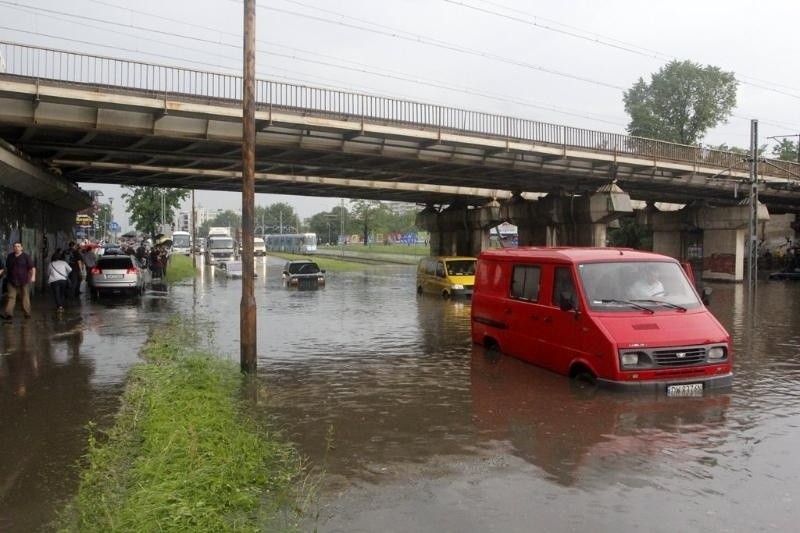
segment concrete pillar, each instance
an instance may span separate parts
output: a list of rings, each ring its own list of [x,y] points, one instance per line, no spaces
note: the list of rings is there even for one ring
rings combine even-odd
[[[607,225],[622,214],[633,212],[629,196],[614,183],[602,187],[590,194],[577,196],[567,194],[562,191],[551,193],[535,202],[527,201],[512,201],[504,207],[504,218],[517,225],[520,245],[555,246],[606,246]]]
[[[699,263],[701,278],[739,282],[744,280],[746,250],[746,241],[748,237],[750,208],[746,205],[723,207],[716,207],[701,203],[687,205],[679,211],[652,213],[654,251],[682,260],[693,260],[697,232],[702,232],[702,259]],[[760,204],[758,210],[758,221],[764,221],[770,219],[766,206]]]
[[[497,202],[491,201],[486,206],[475,208],[454,204],[439,213],[433,207],[428,207],[417,214],[417,225],[430,232],[430,255],[448,255],[475,256],[489,246],[489,229],[500,222],[500,207]]]

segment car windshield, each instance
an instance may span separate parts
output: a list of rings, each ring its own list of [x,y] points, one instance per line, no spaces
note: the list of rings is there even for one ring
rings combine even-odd
[[[578,269],[586,299],[590,308],[599,311],[627,311],[644,307],[650,309],[659,307],[684,310],[699,307],[701,304],[682,269],[678,263],[649,261],[650,262],[608,262],[579,264]]]
[[[305,262],[301,263],[290,263],[287,271],[291,274],[315,274],[321,272],[317,264],[312,262]]]
[[[186,235],[173,235],[173,247],[188,247],[190,243],[190,236]]]
[[[451,260],[446,262],[447,266],[448,275],[455,276],[471,276],[475,275],[475,270],[476,260]]]

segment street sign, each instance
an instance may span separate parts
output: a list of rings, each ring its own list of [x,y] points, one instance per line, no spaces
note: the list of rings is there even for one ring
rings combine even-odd
[[[120,225],[115,221],[114,221],[109,224],[109,230],[113,232],[116,232],[120,230]]]

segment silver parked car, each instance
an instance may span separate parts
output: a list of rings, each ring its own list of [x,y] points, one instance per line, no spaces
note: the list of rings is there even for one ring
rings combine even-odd
[[[97,298],[103,293],[121,293],[140,296],[144,291],[144,272],[139,266],[135,257],[126,255],[104,255],[97,258],[96,266],[90,269],[87,278],[87,282],[91,297]]]

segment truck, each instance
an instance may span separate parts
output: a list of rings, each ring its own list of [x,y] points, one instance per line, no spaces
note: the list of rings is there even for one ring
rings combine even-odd
[[[206,243],[205,257],[207,265],[215,265],[235,261],[237,253],[236,247],[233,238],[231,237],[229,228],[225,227],[210,227]]]
[[[226,227],[209,227],[208,232],[208,237],[217,236],[224,236],[231,237],[230,228]]]

